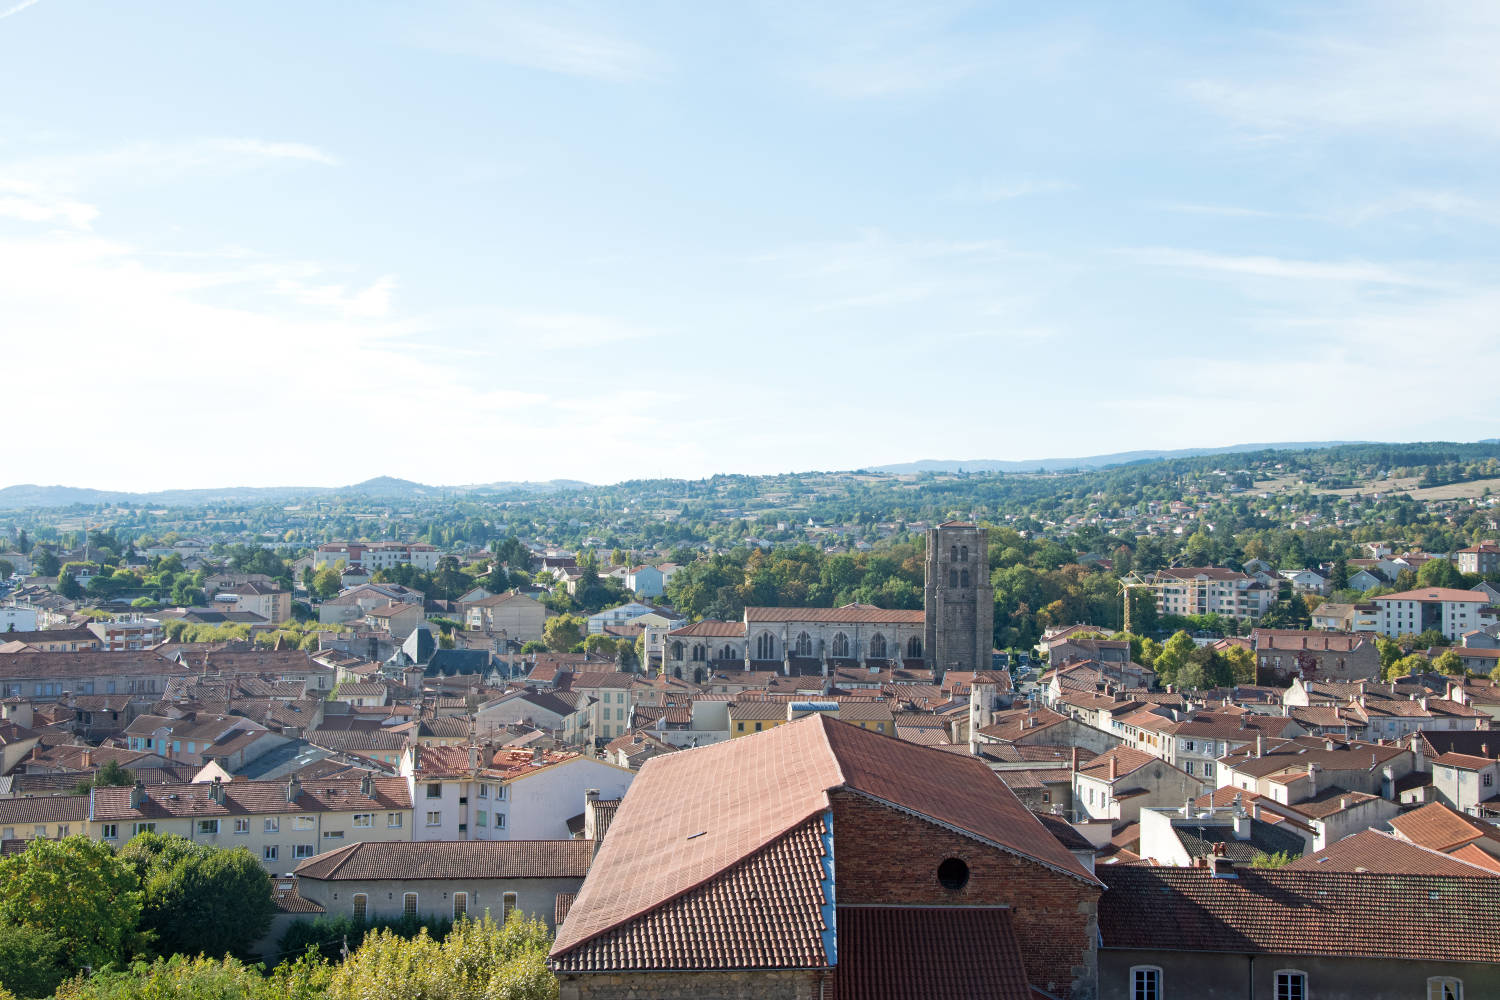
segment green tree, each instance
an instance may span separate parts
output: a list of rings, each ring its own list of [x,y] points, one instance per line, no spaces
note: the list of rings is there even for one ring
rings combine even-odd
[[[543,628],[543,639],[549,649],[555,652],[566,652],[582,641],[584,622],[579,616],[564,614],[547,619]]]
[[[1402,677],[1425,672],[1431,667],[1427,657],[1414,653],[1405,656],[1396,661],[1384,670],[1382,679],[1389,681]]]
[[[1456,651],[1450,648],[1431,661],[1431,669],[1441,674],[1450,676],[1467,674],[1462,658]]]
[[[1422,587],[1465,589],[1465,582],[1462,575],[1450,560],[1442,558],[1432,558],[1423,563],[1417,572],[1417,584]]]
[[[215,958],[175,955],[159,958],[149,964],[142,962],[124,970],[101,973],[63,983],[56,993],[56,1000],[322,1000],[333,970],[324,960],[307,956],[279,965],[268,975],[263,975],[257,966],[245,964],[235,958]]]
[[[1394,639],[1379,637],[1376,642],[1382,673],[1395,664],[1404,654],[1401,647]]]
[[[1250,649],[1239,646],[1231,646],[1222,652],[1222,656],[1230,668],[1233,684],[1255,684],[1257,679],[1257,668],[1255,655]]]
[[[521,652],[528,655],[539,652],[544,652],[548,650],[547,644],[537,640],[528,640],[522,647]]]
[[[57,593],[70,600],[78,600],[84,596],[84,590],[71,573],[65,572],[58,577]]]
[[[1349,579],[1348,564],[1345,559],[1339,558],[1333,563],[1330,573],[1330,588],[1334,593],[1349,589]]]
[[[130,866],[116,857],[109,847],[79,834],[54,841],[42,839],[31,840],[25,851],[0,860],[0,921],[51,931],[61,938],[65,960],[71,968],[90,966],[98,968],[123,958],[127,947],[133,942],[143,903],[138,878]]]
[[[1252,857],[1251,864],[1252,868],[1265,870],[1283,868],[1290,864],[1294,859],[1288,852],[1267,853],[1262,851],[1257,851]]]
[[[163,954],[243,955],[269,928],[274,909],[270,878],[256,858],[243,848],[228,850],[198,844],[176,835],[141,833],[121,848],[118,857],[136,870],[143,892],[142,929],[153,933],[156,950]]]
[[[1177,674],[1187,662],[1189,656],[1198,648],[1187,631],[1179,631],[1168,639],[1161,652],[1155,659],[1153,666],[1162,684],[1177,683]]]
[[[38,998],[50,996],[61,982],[71,974],[65,943],[57,933],[34,926],[0,922],[0,990],[8,990],[20,998]]]
[[[321,600],[327,600],[337,596],[341,588],[341,574],[334,566],[326,566],[317,572],[314,576],[310,591],[314,596]]]
[[[110,759],[96,772],[92,781],[81,782],[74,790],[79,794],[87,794],[90,787],[128,787],[134,784],[135,778],[133,772],[123,767],[116,759]]]
[[[556,1000],[559,986],[545,963],[550,936],[541,920],[528,919],[516,910],[502,926],[489,918],[459,922],[441,943],[423,932],[407,940],[384,929],[366,937],[359,950],[333,971],[327,991],[328,1000],[405,1000],[416,997],[426,1000]]]
[[[58,575],[61,565],[59,558],[52,551],[44,549],[33,558],[33,570],[39,576],[50,577]]]

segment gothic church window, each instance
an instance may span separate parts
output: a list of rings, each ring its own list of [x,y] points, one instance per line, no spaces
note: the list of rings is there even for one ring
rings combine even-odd
[[[887,655],[887,645],[885,637],[878,633],[871,639],[870,646],[870,656],[874,658],[885,658]]]
[[[840,658],[847,658],[849,655],[849,641],[848,636],[841,632],[834,637],[832,644],[832,656]]]

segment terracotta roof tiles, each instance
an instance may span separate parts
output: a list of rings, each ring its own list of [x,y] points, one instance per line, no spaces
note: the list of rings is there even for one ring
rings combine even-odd
[[[1235,878],[1218,878],[1208,869],[1106,865],[1098,873],[1109,887],[1099,902],[1099,929],[1105,948],[1291,955],[1386,958],[1420,961],[1500,962],[1500,880],[1382,873],[1358,873],[1237,868]],[[1462,927],[1462,934],[1413,934],[1411,928]]]
[[[457,879],[585,878],[593,856],[593,842],[584,840],[513,841],[360,842],[310,858],[297,866],[294,873],[300,878],[334,881]]]

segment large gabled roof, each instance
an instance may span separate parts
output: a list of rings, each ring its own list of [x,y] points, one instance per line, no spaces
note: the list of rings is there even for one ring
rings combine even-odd
[[[757,904],[741,937],[717,945],[725,950],[745,947],[767,920],[802,921],[814,904],[825,874],[808,849],[789,843],[805,836],[809,824],[826,824],[834,789],[860,794],[1087,881],[1095,881],[980,759],[933,751],[816,714],[751,736],[648,760],[627,796],[551,954],[558,969],[619,969],[616,943],[627,939],[645,951],[630,961],[663,963],[630,967],[700,967],[678,953],[695,942],[699,901],[727,879],[742,879],[747,865],[771,864],[783,873],[775,891]],[[765,967],[779,951],[773,948],[741,967]],[[666,920],[680,935],[669,941],[653,929]]]

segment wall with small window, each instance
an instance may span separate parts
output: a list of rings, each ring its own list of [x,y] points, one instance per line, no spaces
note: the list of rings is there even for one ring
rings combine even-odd
[[[553,931],[557,895],[577,892],[582,886],[582,878],[369,880],[338,879],[323,880],[302,876],[298,880],[299,895],[322,906],[329,914],[350,914],[368,919],[395,919],[412,913],[424,919],[455,919],[464,915],[477,920],[487,914],[498,921],[515,908],[529,916],[540,917]]]

